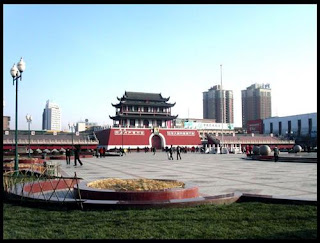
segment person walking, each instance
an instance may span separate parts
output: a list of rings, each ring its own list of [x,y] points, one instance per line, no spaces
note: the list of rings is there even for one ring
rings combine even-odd
[[[120,150],[120,156],[126,155],[126,154],[124,149],[120,147],[119,152]]]
[[[75,150],[74,157],[75,155],[74,160],[74,166],[77,166],[77,160],[79,162],[81,166],[83,165],[80,159],[80,147],[77,147]]]
[[[274,149],[274,162],[277,162],[279,157],[279,150],[276,146]]]
[[[71,153],[70,149],[68,147],[66,150],[66,161],[67,165],[70,165]]]
[[[173,160],[173,155],[172,157],[173,153],[173,148],[171,144],[171,147],[169,149],[169,160]]]
[[[95,152],[96,158],[99,158],[99,150],[100,149],[96,148],[96,154]]]
[[[102,156],[105,157],[106,150],[104,146],[102,149],[102,154],[103,152]]]
[[[100,158],[104,157],[103,156],[103,147],[100,147],[99,151],[100,155]]]
[[[153,147],[153,155],[155,155],[156,151],[156,147]]]
[[[177,148],[177,160],[180,158],[181,161],[181,149],[179,145]]]

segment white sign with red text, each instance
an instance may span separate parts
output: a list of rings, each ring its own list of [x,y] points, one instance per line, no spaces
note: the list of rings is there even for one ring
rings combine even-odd
[[[167,131],[167,136],[195,136],[195,132],[193,131]]]
[[[140,135],[144,136],[145,135],[144,131],[132,131],[122,130],[124,131],[120,130],[116,130],[115,132],[114,130],[114,135]]]

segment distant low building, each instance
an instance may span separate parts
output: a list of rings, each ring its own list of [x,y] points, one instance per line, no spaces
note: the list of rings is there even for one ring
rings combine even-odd
[[[207,140],[207,135],[213,135],[215,136],[222,133],[223,131],[223,134],[234,134],[234,124],[232,123],[216,123],[216,119],[207,119],[185,118],[176,118],[178,119],[174,119],[173,123],[176,128],[192,129],[196,129],[199,133],[200,138],[202,141]]]
[[[82,133],[78,134],[72,133],[58,132],[54,130],[40,130],[32,131],[30,136],[30,131],[26,130],[18,130],[18,147],[19,151],[26,149],[29,145],[29,136],[30,138],[30,147],[32,150],[41,149],[39,150],[48,149],[50,150],[55,149],[60,150],[61,148],[65,149],[69,148],[70,150],[74,146],[80,146],[82,150],[92,149],[96,149],[98,144],[98,140],[93,133]],[[6,152],[10,151],[14,151],[15,147],[15,131],[3,131],[3,151]]]
[[[85,122],[79,122],[75,124],[77,125],[76,126],[75,131],[79,132],[84,131],[86,130],[86,126]]]
[[[247,131],[248,135],[250,133],[259,134],[263,134],[263,120],[261,119],[256,119],[258,120],[253,120],[247,121]]]
[[[3,130],[10,130],[10,119],[11,121],[10,117],[11,116],[3,116]]]
[[[205,123],[216,123],[216,119],[206,119],[190,118],[177,118],[173,120],[173,126],[176,128],[185,128],[187,123],[196,123],[200,124]]]
[[[263,120],[264,134],[269,134],[271,133],[275,135],[282,136],[292,136],[296,137],[300,136],[304,136],[317,137],[317,112],[313,113],[303,114],[297,115],[278,117],[274,117],[268,118]]]
[[[82,121],[77,122],[75,130],[78,132],[87,131],[89,130],[92,131],[95,129],[93,128],[98,126],[96,122],[89,122],[88,118],[87,120],[86,118],[84,122]]]

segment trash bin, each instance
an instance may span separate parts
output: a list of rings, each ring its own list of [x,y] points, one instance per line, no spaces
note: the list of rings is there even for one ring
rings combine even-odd
[[[43,164],[45,169],[45,174],[48,176],[55,176],[55,165],[47,162],[45,160]]]
[[[51,164],[48,164],[47,167],[47,175],[51,176],[55,176],[55,165]]]

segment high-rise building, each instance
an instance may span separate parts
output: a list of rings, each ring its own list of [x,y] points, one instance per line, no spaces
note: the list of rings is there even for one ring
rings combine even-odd
[[[217,123],[234,123],[233,97],[233,91],[229,90],[222,90],[219,84],[211,88],[207,91],[203,92],[203,118],[206,119],[215,119]]]
[[[269,84],[259,84],[255,83],[250,86],[245,90],[242,90],[242,127],[245,128],[247,127],[247,122],[253,120],[263,119],[271,117],[271,89]]]
[[[45,130],[52,130],[61,131],[61,114],[59,106],[57,104],[53,103],[48,100],[46,103],[45,109],[44,109],[42,117],[42,129]]]

